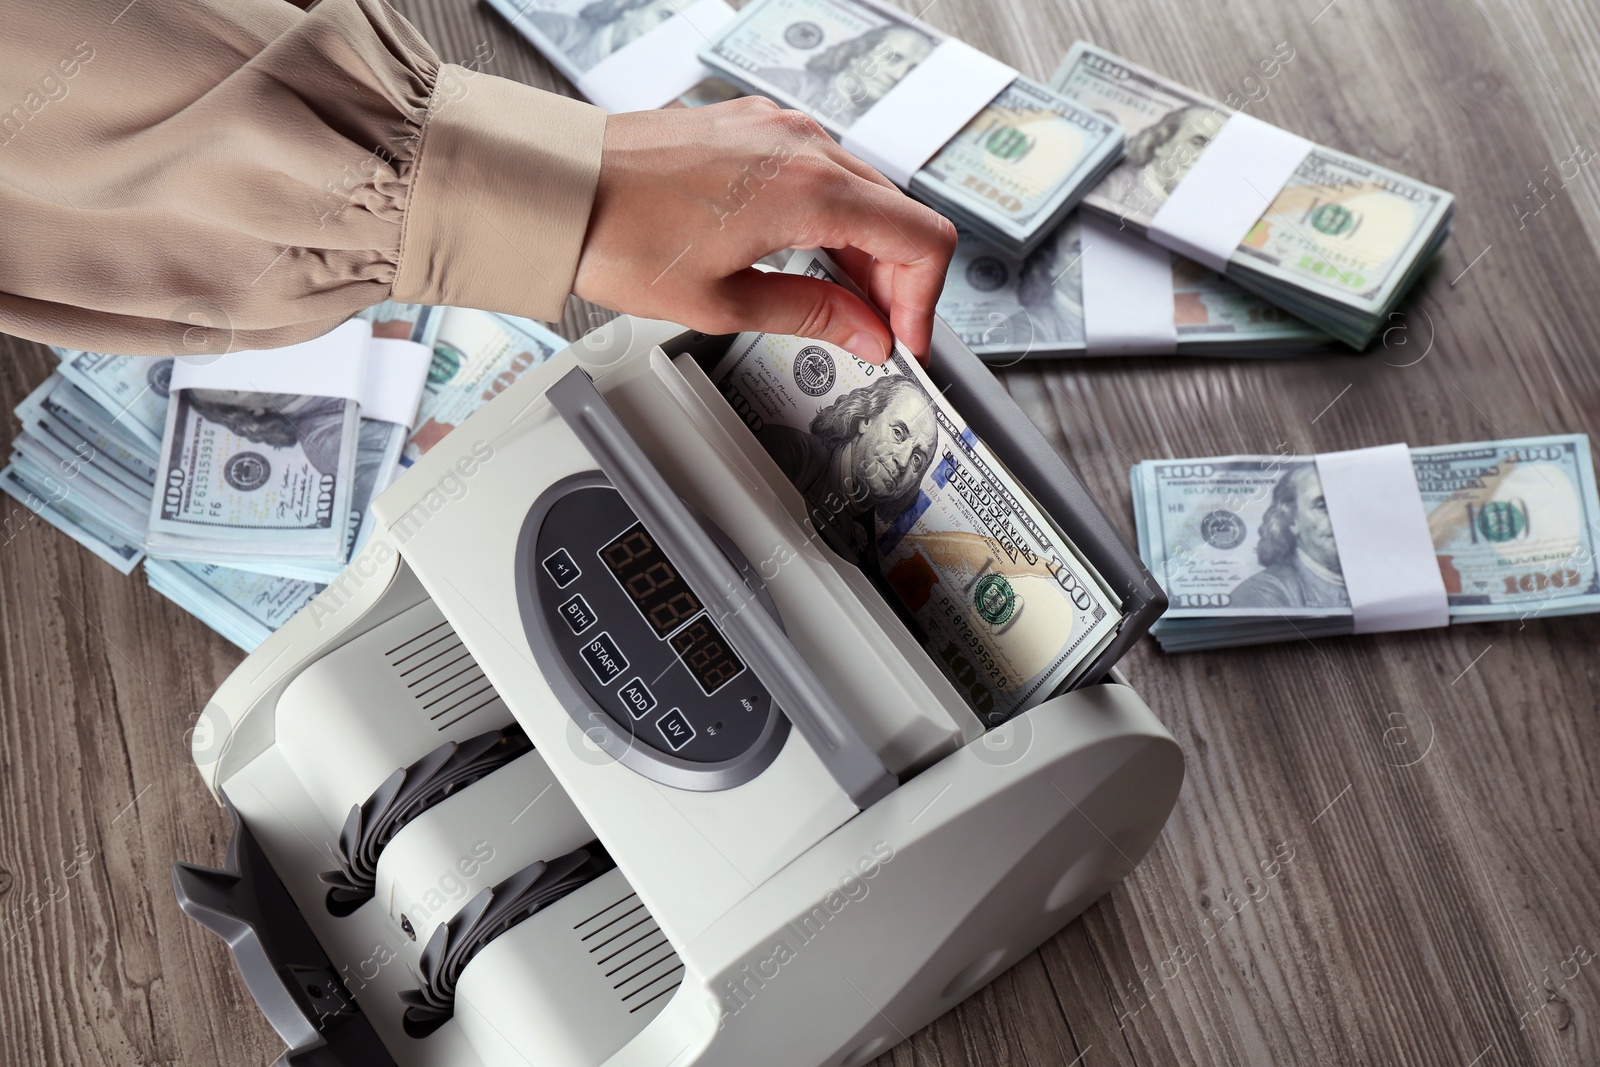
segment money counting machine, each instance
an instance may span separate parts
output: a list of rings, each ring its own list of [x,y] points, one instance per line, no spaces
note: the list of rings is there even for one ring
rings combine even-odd
[[[624,317],[528,372],[433,449],[373,505],[376,531],[343,575],[245,661],[209,702],[193,735],[195,762],[235,823],[223,871],[178,864],[173,879],[184,911],[226,939],[257,1005],[288,1047],[280,1064],[421,1067],[860,1066],[949,1009],[1033,950],[1133,868],[1166,821],[1183,775],[1178,746],[1113,665],[1165,606],[1160,590],[1065,465],[990,374],[940,322],[930,372],[972,426],[1122,597],[1126,621],[1087,679],[999,725],[980,720],[871,581],[817,540],[800,497],[704,372],[731,341]]]

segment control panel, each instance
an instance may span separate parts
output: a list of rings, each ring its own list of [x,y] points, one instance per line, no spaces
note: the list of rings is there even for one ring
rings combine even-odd
[[[787,732],[787,721],[754,671],[742,660],[666,552],[603,474],[593,471],[551,486],[530,512],[519,548],[524,620],[529,639],[548,676],[552,664],[567,681],[568,710],[591,740],[642,774],[673,785],[697,789],[722,789],[749,779],[771,762]],[[752,609],[776,614],[769,597],[738,550],[708,521],[701,526],[750,585]]]

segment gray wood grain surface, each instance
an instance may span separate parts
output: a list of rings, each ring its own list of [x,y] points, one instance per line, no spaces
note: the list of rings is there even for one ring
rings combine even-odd
[[[1150,856],[1127,880],[1033,956],[882,1060],[903,1065],[1429,1064],[1444,1067],[1600,1064],[1600,621],[1590,616],[1169,657],[1146,643],[1125,664],[1130,677],[1183,744],[1189,771],[1175,814]],[[1167,359],[1085,362],[1005,371],[1007,385],[1113,514],[1131,527],[1127,467],[1146,457],[1347,448],[1403,440],[1416,445],[1600,428],[1600,168],[1566,162],[1600,149],[1600,29],[1590,0],[932,0],[924,17],[1040,78],[1083,36],[1220,97],[1285,40],[1296,52],[1255,113],[1297,132],[1449,188],[1459,197],[1454,239],[1374,351],[1263,363]],[[4,1064],[270,1064],[280,1049],[235,975],[221,942],[179,915],[168,880],[173,860],[220,863],[228,829],[188,759],[185,733],[205,699],[242,657],[220,637],[0,497],[0,1054]],[[449,61],[467,61],[488,46],[488,72],[572,92],[492,11],[463,0],[406,0],[400,5]],[[41,346],[0,341],[0,406],[7,411],[50,371]],[[607,316],[574,301],[563,327],[571,336]]]

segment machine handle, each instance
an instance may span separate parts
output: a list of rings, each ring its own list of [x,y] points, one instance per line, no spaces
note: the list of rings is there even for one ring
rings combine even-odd
[[[723,554],[704,534],[695,519],[581,368],[572,369],[546,391],[551,403],[588,450],[616,489],[677,566],[695,594],[708,609],[737,652],[761,680],[852,802],[863,810],[896,788],[897,781],[774,619],[753,600],[740,597],[745,582]]]

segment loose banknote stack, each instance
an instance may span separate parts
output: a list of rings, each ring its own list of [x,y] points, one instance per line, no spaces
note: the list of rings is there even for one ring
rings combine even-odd
[[[1118,125],[1040,84],[1019,75],[911,176],[908,191],[991,243],[1021,254],[1035,248],[1088,190],[1117,162],[1124,136]],[[944,40],[944,36],[902,11],[868,0],[754,0],[700,51],[701,60],[754,92],[810,114],[828,133],[841,138]],[[762,195],[755,183],[747,182],[735,202]]]
[[[370,500],[470,413],[567,343],[537,322],[488,312],[385,302],[363,313],[375,336],[417,341],[433,351],[414,430],[393,422],[359,417],[353,441],[310,418],[263,421],[267,414],[305,407],[307,397],[279,397],[264,407],[247,397],[202,397],[199,411],[178,409],[168,394],[174,360],[59,350],[60,368],[16,409],[22,424],[10,462],[0,473],[0,488],[20,502],[7,517],[8,530],[34,516],[49,522],[127,575],[142,561],[151,586],[242,648],[250,652],[311,599],[370,533]],[[217,513],[248,517],[258,512],[245,498],[261,490],[250,472],[308,453],[307,443],[321,432],[314,463],[328,467],[335,480],[348,480],[334,554],[320,569],[283,548],[289,532],[264,526],[247,542],[253,554],[238,558],[193,558],[218,538],[199,528],[186,539],[183,508],[168,516],[168,537],[152,539],[153,519],[164,517],[156,492],[159,470],[182,482],[193,457],[180,442],[201,432],[214,442],[236,432],[245,442],[222,458],[221,466],[234,472],[206,486]],[[220,428],[210,432],[199,420],[216,421]],[[162,555],[174,545],[184,558]]]
[[[1186,651],[1351,633],[1352,611],[1315,461],[1305,456],[1243,455],[1226,457],[1143,461],[1131,471],[1139,551],[1172,604],[1151,630],[1166,652]],[[1600,510],[1588,437],[1582,434],[1536,437],[1409,450],[1446,595],[1450,622],[1495,621],[1600,611],[1600,578],[1594,550]]]
[[[788,335],[742,333],[710,373],[713,381],[806,501],[811,524],[836,552],[855,564],[900,608],[908,626],[972,706],[993,724],[1046,699],[1059,685],[1073,681],[1115,634],[1122,620],[1119,599],[951,406],[913,358],[898,344],[886,364],[873,366],[827,344]],[[822,252],[800,252],[786,270],[837,282],[843,277]]]
[[[975,353],[990,363],[1007,364],[1030,358],[1094,355],[1086,339],[1082,276],[1084,263],[1079,214],[1075,212],[1029,256],[1020,258],[963,232],[936,311]],[[1242,290],[1222,276],[1172,254],[1172,290],[1178,354],[1271,357],[1299,354],[1330,342],[1328,336],[1277,307]]]
[[[1389,315],[1449,234],[1454,200],[1449,193],[1389,169],[1326,147],[1314,146],[1270,203],[1262,201],[1259,219],[1227,260],[1228,279],[1355,347],[1362,348],[1391,321]],[[1126,152],[1118,166],[1082,199],[1084,207],[1144,233],[1235,110],[1134,64],[1107,50],[1081,41],[1072,47],[1052,81],[1053,88],[1075,103],[1116,120],[1127,132]],[[1293,47],[1283,46],[1265,63],[1281,64],[1293,58]]]
[[[155,479],[155,450],[92,397],[62,373],[54,373],[14,409],[21,425],[10,459],[0,475],[0,488],[124,574],[132,573],[142,555]],[[4,521],[10,536],[27,513],[12,509]]]

